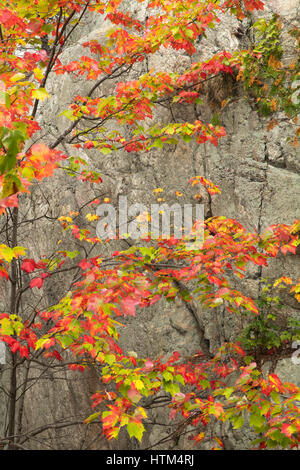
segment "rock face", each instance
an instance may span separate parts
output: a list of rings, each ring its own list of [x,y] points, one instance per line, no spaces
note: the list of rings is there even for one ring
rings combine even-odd
[[[174,196],[176,190],[184,192],[183,203],[193,202],[192,193],[186,182],[193,176],[202,175],[221,187],[222,195],[209,200],[204,197],[205,211],[213,216],[222,215],[236,219],[249,230],[260,232],[273,223],[292,223],[300,214],[300,152],[288,143],[287,137],[293,134],[293,124],[279,117],[280,124],[268,132],[265,119],[258,114],[253,104],[244,99],[241,90],[237,90],[236,99],[223,110],[221,118],[228,135],[221,139],[218,148],[208,144],[183,143],[162,150],[154,149],[146,154],[120,152],[110,158],[88,150],[82,156],[88,160],[93,168],[101,172],[103,181],[102,185],[90,187],[58,172],[55,180],[41,188],[35,187],[33,194],[35,203],[32,216],[39,216],[50,207],[53,216],[66,215],[69,210],[76,210],[98,195],[110,197],[116,205],[120,196],[126,195],[129,203],[140,202],[149,206],[154,202],[152,189],[163,188],[166,201],[169,205],[179,200]],[[191,355],[205,344],[211,351],[223,342],[235,339],[240,327],[235,319],[224,310],[204,311],[195,304],[197,321],[186,304],[179,301],[166,305],[161,301],[153,307],[141,311],[137,317],[128,321],[121,333],[121,345],[127,351],[135,351],[138,355],[154,357],[160,354],[168,355],[177,349],[183,356]],[[34,385],[24,404],[24,422],[37,427],[68,417],[75,422],[90,414],[89,396],[98,389],[97,371],[88,371],[85,378],[73,373],[62,372],[61,381],[55,381],[52,372],[45,375],[45,381]],[[161,71],[186,70],[192,61],[203,59],[223,50],[234,50],[244,46],[232,33],[238,22],[227,16],[217,29],[209,31],[207,38],[201,40],[198,56],[192,58],[170,50],[159,51],[131,72],[130,79],[152,68]],[[64,75],[57,80],[55,76],[50,78],[49,87],[51,98],[43,107],[41,119],[44,139],[51,144],[69,124],[65,118],[57,116],[79,94],[87,93],[91,83]],[[74,423],[69,428],[51,429],[39,434],[39,440],[30,441],[31,448],[45,448],[45,439],[54,448],[78,449],[82,448],[101,449],[112,447],[124,449],[138,448],[136,443],[122,436],[117,443],[109,444],[102,439],[96,424],[91,430]],[[261,279],[268,276],[273,280],[284,273],[299,276],[299,258],[286,256],[278,259],[268,267],[253,269],[242,283],[245,294],[258,297],[261,287]],[[167,108],[160,108],[152,121],[166,123],[174,119],[179,121],[201,119],[210,119],[223,99],[224,87],[220,82],[215,92],[215,103],[208,102],[201,106],[174,107],[172,115]],[[100,18],[90,15],[87,22],[73,37],[72,42],[61,58],[63,63],[80,57],[84,52],[82,45],[86,40],[103,38],[109,25]],[[40,223],[36,223],[31,255],[38,257],[55,249],[57,239],[61,238],[59,226],[43,218]],[[169,434],[171,427],[149,426],[149,432],[140,447],[187,449],[193,446],[183,437],[177,442],[156,444]],[[300,17],[300,0],[269,0],[267,10],[259,15],[269,17],[274,10],[286,20],[296,24]],[[240,449],[247,447],[252,436],[245,430],[234,431],[221,427],[213,431],[223,439],[227,448]],[[276,371],[283,379],[300,384],[300,368],[287,359],[280,362]],[[54,304],[67,289],[65,284],[73,278],[67,276],[57,280],[51,291],[45,290],[46,304]],[[139,19],[143,20],[146,15],[142,5],[130,1],[127,6],[132,12],[135,8]],[[165,417],[160,408],[155,408],[151,416],[152,421],[162,421]],[[114,249],[127,249],[127,243],[123,240],[115,243]],[[290,298],[291,314],[299,315],[295,305]],[[283,32],[282,43],[290,50],[287,36]],[[72,156],[75,149],[65,145],[63,150]],[[26,239],[26,231],[21,235]]]

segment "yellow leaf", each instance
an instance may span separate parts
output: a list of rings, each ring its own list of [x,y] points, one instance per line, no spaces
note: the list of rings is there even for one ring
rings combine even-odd
[[[21,246],[17,246],[13,248],[13,251],[16,257],[18,257],[20,255],[25,255],[26,251],[27,250],[23,247]]]
[[[16,74],[12,76],[10,80],[14,83],[25,78],[25,74],[21,73],[16,73]]]
[[[37,80],[41,80],[44,76],[44,74],[42,70],[40,68],[36,67],[35,69],[34,67],[33,73],[34,71],[34,75]]]
[[[204,439],[205,435],[205,433],[203,432],[199,433],[195,438],[195,440],[197,443],[200,442]]]
[[[135,386],[137,390],[140,390],[144,388],[144,385],[142,381],[138,379],[139,380],[135,380],[134,383]]]
[[[42,101],[50,97],[49,93],[43,88],[38,88],[40,89],[33,90],[32,93],[32,97]]]
[[[284,282],[286,284],[292,284],[292,279],[288,277],[284,276],[280,278],[279,278],[274,282],[273,287],[277,287],[280,283]]]
[[[58,219],[58,221],[63,221],[72,222],[72,218],[67,216],[60,216]]]
[[[99,218],[96,214],[92,215],[93,214],[89,213],[86,215],[86,217],[89,221],[93,221],[98,219]]]
[[[140,407],[139,406],[136,410],[135,416],[136,415],[141,415],[145,418],[147,418],[147,414],[144,408]]]
[[[15,256],[15,255],[12,249],[9,247],[3,244],[1,245],[0,246],[0,260],[1,258],[8,262],[12,262],[11,261]]]

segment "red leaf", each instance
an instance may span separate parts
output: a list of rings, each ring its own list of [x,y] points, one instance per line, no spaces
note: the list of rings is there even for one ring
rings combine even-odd
[[[257,10],[261,9],[262,11],[264,8],[264,4],[262,1],[258,0],[244,0],[245,9],[249,11]]]
[[[5,278],[8,280],[9,278],[8,272],[7,272],[6,268],[2,265],[0,265],[0,277]]]
[[[275,374],[271,374],[270,373],[269,378],[270,383],[274,385],[275,387],[275,391],[276,389],[281,392],[284,390],[282,383],[278,376]]]
[[[153,362],[149,359],[147,359],[145,363],[145,369],[150,370],[152,370],[154,366]]]
[[[83,270],[85,270],[91,267],[92,266],[90,262],[89,262],[85,259],[81,261],[78,264],[79,267]]]
[[[55,337],[54,339],[53,337],[48,339],[44,342],[43,347],[44,349],[48,349],[53,346],[55,345]]]
[[[35,287],[37,287],[39,289],[42,287],[43,283],[43,279],[39,277],[32,279],[30,283],[30,287],[31,289]]]
[[[124,315],[128,315],[133,316],[135,315],[135,306],[140,302],[136,300],[131,298],[126,297],[128,298],[122,299],[121,303],[121,307],[123,311]]]
[[[33,259],[26,259],[22,264],[21,269],[26,272],[29,273],[33,272],[34,271],[36,267],[36,263],[35,262]]]
[[[81,365],[74,364],[70,364],[69,366],[68,364],[68,368],[74,371],[78,371],[77,370],[81,372],[83,372],[85,369],[85,367]]]
[[[24,357],[25,356],[28,360],[29,356],[29,352],[27,347],[26,346],[22,346],[20,349],[20,353],[21,357]]]
[[[15,341],[11,346],[11,351],[14,353],[16,353],[21,347],[20,343],[17,341]]]

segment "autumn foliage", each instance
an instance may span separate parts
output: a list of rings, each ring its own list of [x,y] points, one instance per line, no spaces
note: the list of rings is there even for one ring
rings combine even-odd
[[[79,372],[96,365],[101,368],[98,391],[92,396],[94,411],[85,421],[86,425],[100,419],[103,432],[108,439],[117,438],[121,428],[125,428],[130,436],[142,440],[148,413],[143,405],[145,397],[156,399],[162,390],[169,398],[166,404],[171,422],[179,418],[192,427],[191,437],[196,445],[204,441],[209,423],[229,421],[235,430],[246,424],[258,434],[254,448],[298,447],[300,442],[300,389],[292,383],[283,383],[275,373],[263,373],[261,356],[242,347],[240,342],[223,344],[217,351],[203,350],[193,351],[191,358],[181,357],[176,349],[171,357],[140,357],[123,352],[118,343],[120,326],[126,323],[126,316],[138,316],[139,309],[179,297],[189,304],[195,298],[203,309],[217,309],[222,303],[231,314],[259,318],[261,312],[257,302],[231,286],[233,278],[243,279],[249,265],[267,266],[270,260],[280,255],[295,255],[298,244],[299,222],[271,226],[263,233],[249,233],[238,221],[224,217],[210,217],[203,222],[204,240],[202,247],[189,251],[185,238],[145,238],[142,244],[106,256],[87,257],[59,248],[53,258],[33,259],[29,238],[27,246],[18,246],[18,212],[24,196],[29,197],[35,184],[43,185],[44,178],[54,178],[57,167],[81,180],[101,186],[103,176],[89,168],[81,157],[69,157],[61,144],[72,144],[74,151],[92,149],[103,157],[116,158],[120,149],[130,152],[149,152],[153,149],[175,144],[181,140],[216,145],[227,133],[219,122],[171,122],[163,126],[150,124],[154,112],[163,101],[183,105],[201,101],[200,85],[216,76],[228,74],[254,93],[258,109],[268,115],[279,109],[296,122],[299,106],[293,99],[296,81],[300,72],[299,60],[282,65],[280,47],[276,41],[281,25],[277,16],[268,24],[264,19],[254,24],[258,42],[256,48],[234,52],[224,51],[203,62],[195,62],[183,73],[170,73],[151,70],[133,80],[127,80],[132,67],[163,47],[194,55],[199,38],[221,21],[223,13],[234,15],[241,21],[255,11],[264,9],[264,2],[257,0],[198,1],[154,0],[149,2],[147,19],[144,23],[130,16],[120,0],[21,0],[0,3],[0,141],[0,212],[11,234],[6,242],[0,245],[0,275],[9,296],[8,308],[0,314],[0,336],[12,358],[12,380],[17,367],[39,358],[64,363],[67,351],[69,368]],[[58,80],[66,73],[90,82],[89,91],[83,96],[74,96],[74,101],[60,114],[70,122],[65,131],[52,142],[42,138],[39,111],[50,95],[47,89],[49,78]],[[20,298],[32,290],[40,290],[58,274],[73,269],[79,270],[80,278],[56,305],[44,310],[35,309],[25,317],[20,308]],[[60,60],[73,32],[87,14],[103,15],[113,26],[102,43],[94,40],[84,43],[86,55],[67,63]],[[90,231],[76,224],[76,212],[59,218],[62,229],[85,247],[102,243],[95,235],[93,222],[97,217],[89,213]],[[281,342],[261,350],[265,358],[284,355],[297,335],[292,332]],[[9,409],[10,422],[3,443],[17,444],[14,394],[11,389]],[[222,197],[220,188],[199,174],[188,182],[192,187],[205,189],[211,197]],[[286,286],[299,302],[299,284],[284,273],[272,288]],[[112,78],[115,82],[112,93],[102,96],[101,85]],[[223,448],[223,442],[216,436],[214,448]],[[300,42],[299,29],[293,28],[291,34]],[[29,283],[20,285],[19,280],[25,273]],[[106,127],[108,120],[116,125],[113,132]],[[297,130],[292,145],[297,145],[299,134]]]

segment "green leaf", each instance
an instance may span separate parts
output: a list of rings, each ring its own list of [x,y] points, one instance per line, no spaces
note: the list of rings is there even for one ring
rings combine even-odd
[[[101,413],[102,412],[97,412],[93,414],[88,417],[84,422],[85,424],[89,424],[90,423],[96,419],[98,418],[98,417]]]
[[[192,136],[188,135],[182,135],[182,137],[183,141],[188,142],[190,142],[193,138]]]
[[[279,395],[276,391],[272,390],[270,394],[275,403],[280,404],[280,400]]]
[[[215,113],[212,118],[211,121],[211,122],[213,125],[214,126],[220,126],[221,124],[220,119],[218,113]]]
[[[223,393],[227,400],[230,397],[234,390],[234,387],[229,387],[231,388],[226,388]]]
[[[163,147],[163,143],[160,138],[157,138],[157,140],[156,138],[150,148],[155,147],[162,149]]]
[[[238,429],[243,426],[244,422],[244,419],[242,415],[238,415],[240,416],[234,416],[229,420],[231,421],[233,425],[233,429]]]
[[[257,414],[251,414],[250,417],[250,426],[253,426],[257,428],[261,428],[264,424],[265,423],[265,419],[261,416]]]
[[[175,376],[175,380],[183,385],[185,385],[184,377],[182,375],[178,374]]]
[[[180,393],[180,389],[178,385],[178,384],[168,381],[163,381],[163,387],[165,390],[165,391],[169,393],[173,396],[177,393]]]
[[[261,409],[260,411],[261,415],[265,415],[269,410],[271,406],[271,403],[267,402],[265,402],[261,405]]]
[[[65,335],[63,336],[57,336],[57,340],[61,343],[61,346],[65,349],[69,347],[73,342],[74,340],[71,336]]]
[[[101,147],[103,148],[99,148],[99,150],[102,154],[106,155],[111,153],[112,151],[112,149],[107,147]]]
[[[130,437],[130,438],[134,437],[140,441],[142,440],[143,433],[145,429],[142,423],[139,423],[131,422],[127,424],[127,430]]]
[[[300,392],[299,392],[293,397],[295,400],[299,400],[300,402]]]
[[[76,115],[75,117],[72,110],[64,110],[63,112],[58,115],[60,116],[64,116],[68,119],[72,121],[76,121],[77,119]]]
[[[1,196],[3,198],[9,197],[11,195],[16,194],[19,190],[23,188],[23,186],[20,180],[13,170],[12,170],[5,174],[3,181]]]
[[[24,134],[19,130],[12,130],[5,127],[0,127],[1,135],[0,141],[3,147],[5,148],[6,152],[4,156],[0,157],[0,174],[4,174],[12,169],[16,166],[16,157],[19,151],[19,146],[20,142],[24,142],[25,138]]]
[[[191,39],[195,38],[194,37],[194,32],[190,29],[186,29],[185,31],[185,35]]]
[[[9,336],[14,334],[14,329],[12,328],[10,319],[6,318],[3,318],[0,323],[1,325],[1,334],[3,335],[7,335]]]
[[[105,362],[106,362],[110,365],[111,365],[116,362],[116,360],[115,355],[111,354],[106,354],[105,357]]]
[[[22,176],[28,180],[30,182],[34,177],[34,170],[32,168],[28,167],[24,167],[21,171],[22,172]]]
[[[144,247],[140,247],[139,249],[141,253],[146,260],[147,261],[151,261],[155,256],[156,250],[154,248]]]
[[[267,26],[266,20],[263,18],[261,18],[253,24],[252,27],[255,28],[261,32],[264,32],[266,30]]]
[[[163,378],[167,381],[173,381],[173,376],[170,372],[166,371],[165,370],[162,374]]]
[[[50,24],[44,24],[41,29],[43,31],[47,33],[45,34],[50,34],[53,30],[54,29],[54,25]]]
[[[75,258],[76,256],[80,254],[79,251],[67,251],[65,252],[67,257],[71,259]]]
[[[0,102],[1,104],[5,104],[6,108],[8,108],[9,109],[11,105],[11,100],[9,95],[8,92],[2,91],[0,91]]]
[[[200,383],[202,387],[204,390],[208,388],[210,388],[210,386],[211,386],[209,381],[207,379],[203,379],[199,381],[201,382]]]

